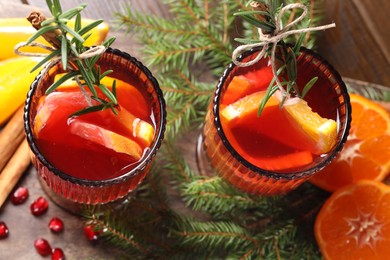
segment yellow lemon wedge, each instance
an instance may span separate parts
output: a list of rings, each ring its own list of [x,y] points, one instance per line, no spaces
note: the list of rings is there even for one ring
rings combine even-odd
[[[287,117],[291,122],[293,126],[295,126],[296,130],[300,132],[307,137],[308,142],[310,142],[313,148],[312,152],[315,154],[323,154],[329,152],[335,144],[336,140],[337,132],[337,124],[335,120],[325,118],[321,117],[318,113],[312,111],[310,107],[307,102],[302,99],[298,98],[293,98],[284,104],[283,108],[286,113]]]
[[[38,73],[37,71],[30,73],[30,70],[37,64],[38,64],[41,58],[22,57],[17,57],[1,61],[0,62],[0,126],[23,104],[26,98],[29,89],[31,84]]]
[[[16,44],[27,41],[36,31],[27,20],[26,18],[4,18],[0,20],[0,39],[1,45],[0,60],[8,59],[8,58],[16,56],[13,49]],[[84,45],[89,46],[101,44],[105,39],[108,33],[109,29],[109,25],[103,22],[99,25],[90,31],[91,35],[85,42]],[[30,52],[44,52],[44,50],[39,48],[28,47],[24,47],[21,51]],[[84,27],[94,21],[93,20],[87,19],[82,19],[82,27]],[[44,37],[39,37],[36,41],[41,43],[48,44],[43,38]],[[70,20],[67,25],[71,28],[74,28],[74,21]]]

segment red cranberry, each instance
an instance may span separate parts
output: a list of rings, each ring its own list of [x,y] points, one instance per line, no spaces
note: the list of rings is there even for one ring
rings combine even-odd
[[[93,242],[98,240],[99,236],[102,232],[103,231],[97,231],[95,226],[93,225],[86,225],[84,228],[84,233],[86,237],[89,241]]]
[[[4,238],[8,237],[9,231],[9,230],[5,223],[1,221],[0,222],[0,239],[4,239]]]
[[[24,187],[19,187],[11,194],[10,199],[12,203],[12,204],[17,205],[24,203],[27,199],[29,195],[28,189]]]
[[[52,250],[51,259],[54,260],[64,260],[65,258],[65,256],[63,250],[59,248],[55,248]]]
[[[42,256],[47,256],[51,254],[52,252],[51,246],[50,245],[47,240],[43,239],[38,239],[34,241],[34,246],[39,254]]]
[[[55,217],[50,220],[49,225],[48,225],[50,230],[55,233],[58,233],[62,231],[64,227],[63,221],[60,219],[56,217]]]
[[[35,216],[37,216],[41,215],[47,211],[48,207],[48,203],[46,199],[42,197],[40,197],[30,205],[30,209],[31,213]]]

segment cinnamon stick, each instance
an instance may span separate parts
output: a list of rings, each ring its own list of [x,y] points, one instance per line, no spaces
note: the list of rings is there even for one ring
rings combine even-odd
[[[61,48],[61,43],[57,36],[62,35],[61,30],[57,29],[51,31],[49,31],[41,35],[45,38],[45,40],[51,44],[54,48],[59,49]],[[28,15],[27,19],[36,30],[38,30],[42,28],[41,23],[46,20],[46,18],[42,12],[38,11],[33,11]]]
[[[30,164],[31,160],[30,159],[30,152],[26,138],[21,143],[12,157],[1,172],[0,177],[0,208],[16,184],[27,168]]]
[[[13,154],[23,139],[24,135],[23,114],[23,106],[21,106],[14,114],[11,118],[7,123],[0,133],[0,173],[4,167]]]

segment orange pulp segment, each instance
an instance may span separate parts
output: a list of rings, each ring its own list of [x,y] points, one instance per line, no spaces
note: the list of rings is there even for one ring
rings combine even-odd
[[[69,117],[74,112],[87,106],[88,105],[83,94],[80,92],[76,86],[71,88],[78,91],[66,92],[61,91],[52,93],[48,96],[44,96],[39,100],[40,105],[37,112],[33,126],[34,134],[37,138],[42,138],[41,131],[47,124],[52,125],[57,124],[59,120]],[[130,136],[132,136],[146,147],[149,147],[154,137],[154,127],[147,122],[137,117],[131,113],[125,108],[121,106],[118,106],[118,115],[112,115],[112,113],[109,109],[102,111],[94,112],[102,121],[107,120],[112,120],[120,124],[126,129]],[[88,122],[88,115],[83,115],[84,120]],[[45,138],[54,138],[46,136]]]
[[[275,129],[281,127],[274,127],[269,125],[263,126],[261,132],[266,135],[292,147],[302,150],[308,150],[314,154],[323,154],[329,152],[335,144],[337,133],[337,124],[334,120],[323,118],[318,114],[312,111],[305,100],[294,98],[285,103],[282,108],[280,113],[273,113],[274,116],[279,118],[280,121],[288,119],[293,129],[290,132],[289,128],[279,129]],[[244,97],[233,103],[223,108],[220,113],[222,122],[225,122],[229,127],[239,123],[244,118],[252,114],[257,111],[261,101],[264,98],[266,91],[260,91]],[[274,111],[274,108],[280,104],[279,99],[275,97],[282,95],[278,90],[267,102],[264,110]],[[295,131],[294,138],[291,136]],[[291,135],[286,135],[291,132]]]
[[[138,161],[142,157],[143,151],[141,147],[134,141],[124,136],[120,135],[116,133],[93,124],[87,123],[82,121],[78,119],[73,119],[70,124],[70,132],[86,140],[96,144],[101,145],[106,148],[114,151],[118,153],[125,154],[131,156],[134,160]]]
[[[228,86],[221,100],[221,104],[226,105],[230,104],[236,101],[242,97],[256,92],[265,91],[269,85],[273,78],[273,74],[271,66],[266,66],[254,71],[252,71],[242,75],[234,76]]]
[[[258,113],[257,112],[261,101],[264,97],[267,91],[260,91],[262,92],[257,92],[246,96],[231,104],[223,108],[220,113],[221,119],[230,124],[235,120],[241,118],[245,117],[245,116],[254,112]],[[265,109],[270,107],[279,105],[279,101],[272,95],[266,104]]]
[[[390,254],[390,187],[378,181],[366,180],[362,180],[357,182],[343,187],[332,194],[322,207],[315,221],[315,236],[319,247],[324,259],[340,260],[349,259],[386,259]]]
[[[341,187],[363,179],[367,179],[380,181],[384,180],[390,171],[390,115],[384,108],[372,101],[359,95],[354,94],[350,94],[352,110],[352,119],[350,133],[344,148],[332,163],[312,177],[310,181],[317,186],[323,189],[331,192],[335,191]]]
[[[145,121],[138,118],[132,114],[127,110],[124,107],[120,106],[118,110],[117,120],[125,127],[131,132],[133,137],[138,139],[138,140],[142,141],[145,146],[146,147],[150,146],[154,137],[154,128],[152,125]]]
[[[302,99],[297,98],[293,98],[286,102],[283,107],[284,111],[286,111],[287,117],[291,122],[292,120],[292,125],[295,126],[296,130],[302,133],[307,139],[311,143],[310,147],[312,147],[311,151],[315,154],[319,155],[324,154],[330,151],[335,144],[337,135],[337,124],[335,120],[325,118],[321,117],[318,113],[313,112],[311,108],[308,106],[307,102]]]

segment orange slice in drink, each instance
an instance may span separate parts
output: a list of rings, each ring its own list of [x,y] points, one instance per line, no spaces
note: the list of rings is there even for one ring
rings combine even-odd
[[[302,99],[294,98],[289,100],[284,104],[283,109],[286,113],[287,117],[291,122],[298,132],[302,133],[303,136],[305,136],[311,151],[315,154],[319,155],[324,154],[330,151],[333,147],[335,145],[337,133],[337,124],[335,120],[325,118],[321,117],[318,113],[313,112],[311,108],[308,106],[307,102]]]
[[[318,114],[312,111],[305,100],[295,98],[287,101],[278,113],[274,108],[280,104],[279,99],[280,94],[278,90],[267,102],[262,113],[270,113],[266,111],[271,111],[274,119],[264,120],[264,122],[274,122],[272,123],[258,123],[262,133],[267,136],[296,149],[301,150],[307,150],[315,154],[323,154],[329,152],[335,144],[337,133],[337,124],[334,120],[323,118]],[[246,118],[247,121],[249,115],[251,120],[256,120],[253,115],[256,114],[261,101],[265,95],[265,90],[246,96],[231,104],[223,108],[220,113],[222,122],[231,127],[232,126],[239,123]],[[282,123],[282,122],[288,120],[288,124]],[[279,127],[280,123],[284,127]]]
[[[258,111],[260,103],[264,97],[267,91],[261,91],[245,96],[237,101],[223,108],[220,113],[222,121],[229,123],[227,124],[231,124],[238,119],[243,118],[249,114],[253,113]],[[269,108],[273,106],[279,106],[279,101],[273,96],[267,101],[265,109]]]
[[[331,164],[311,178],[310,181],[317,186],[331,192],[335,191],[341,187],[363,179],[367,179],[380,181],[384,180],[390,171],[390,115],[383,107],[368,99],[355,94],[350,94],[352,110],[352,119],[350,133],[344,148]]]
[[[154,137],[154,128],[152,125],[145,121],[138,118],[132,114],[123,107],[120,107],[118,110],[117,120],[125,127],[131,132],[133,137],[141,141],[145,147],[147,147],[151,144]]]
[[[360,181],[343,187],[333,193],[323,206],[316,218],[315,223],[315,235],[320,251],[325,259],[339,260],[350,259],[386,259],[390,254],[390,187],[378,181],[365,180]]]
[[[242,75],[234,76],[225,92],[221,101],[221,105],[228,105],[236,101],[242,97],[256,92],[265,91],[271,82],[273,77],[273,73],[271,67],[263,67],[255,71],[252,71]]]
[[[143,151],[140,145],[139,145],[134,141],[126,137],[116,133],[93,124],[87,123],[82,121],[78,119],[73,119],[70,124],[70,131],[74,134],[81,137],[87,141],[100,145],[110,150],[112,150],[118,153],[123,154],[130,156],[137,161],[142,157]]]

